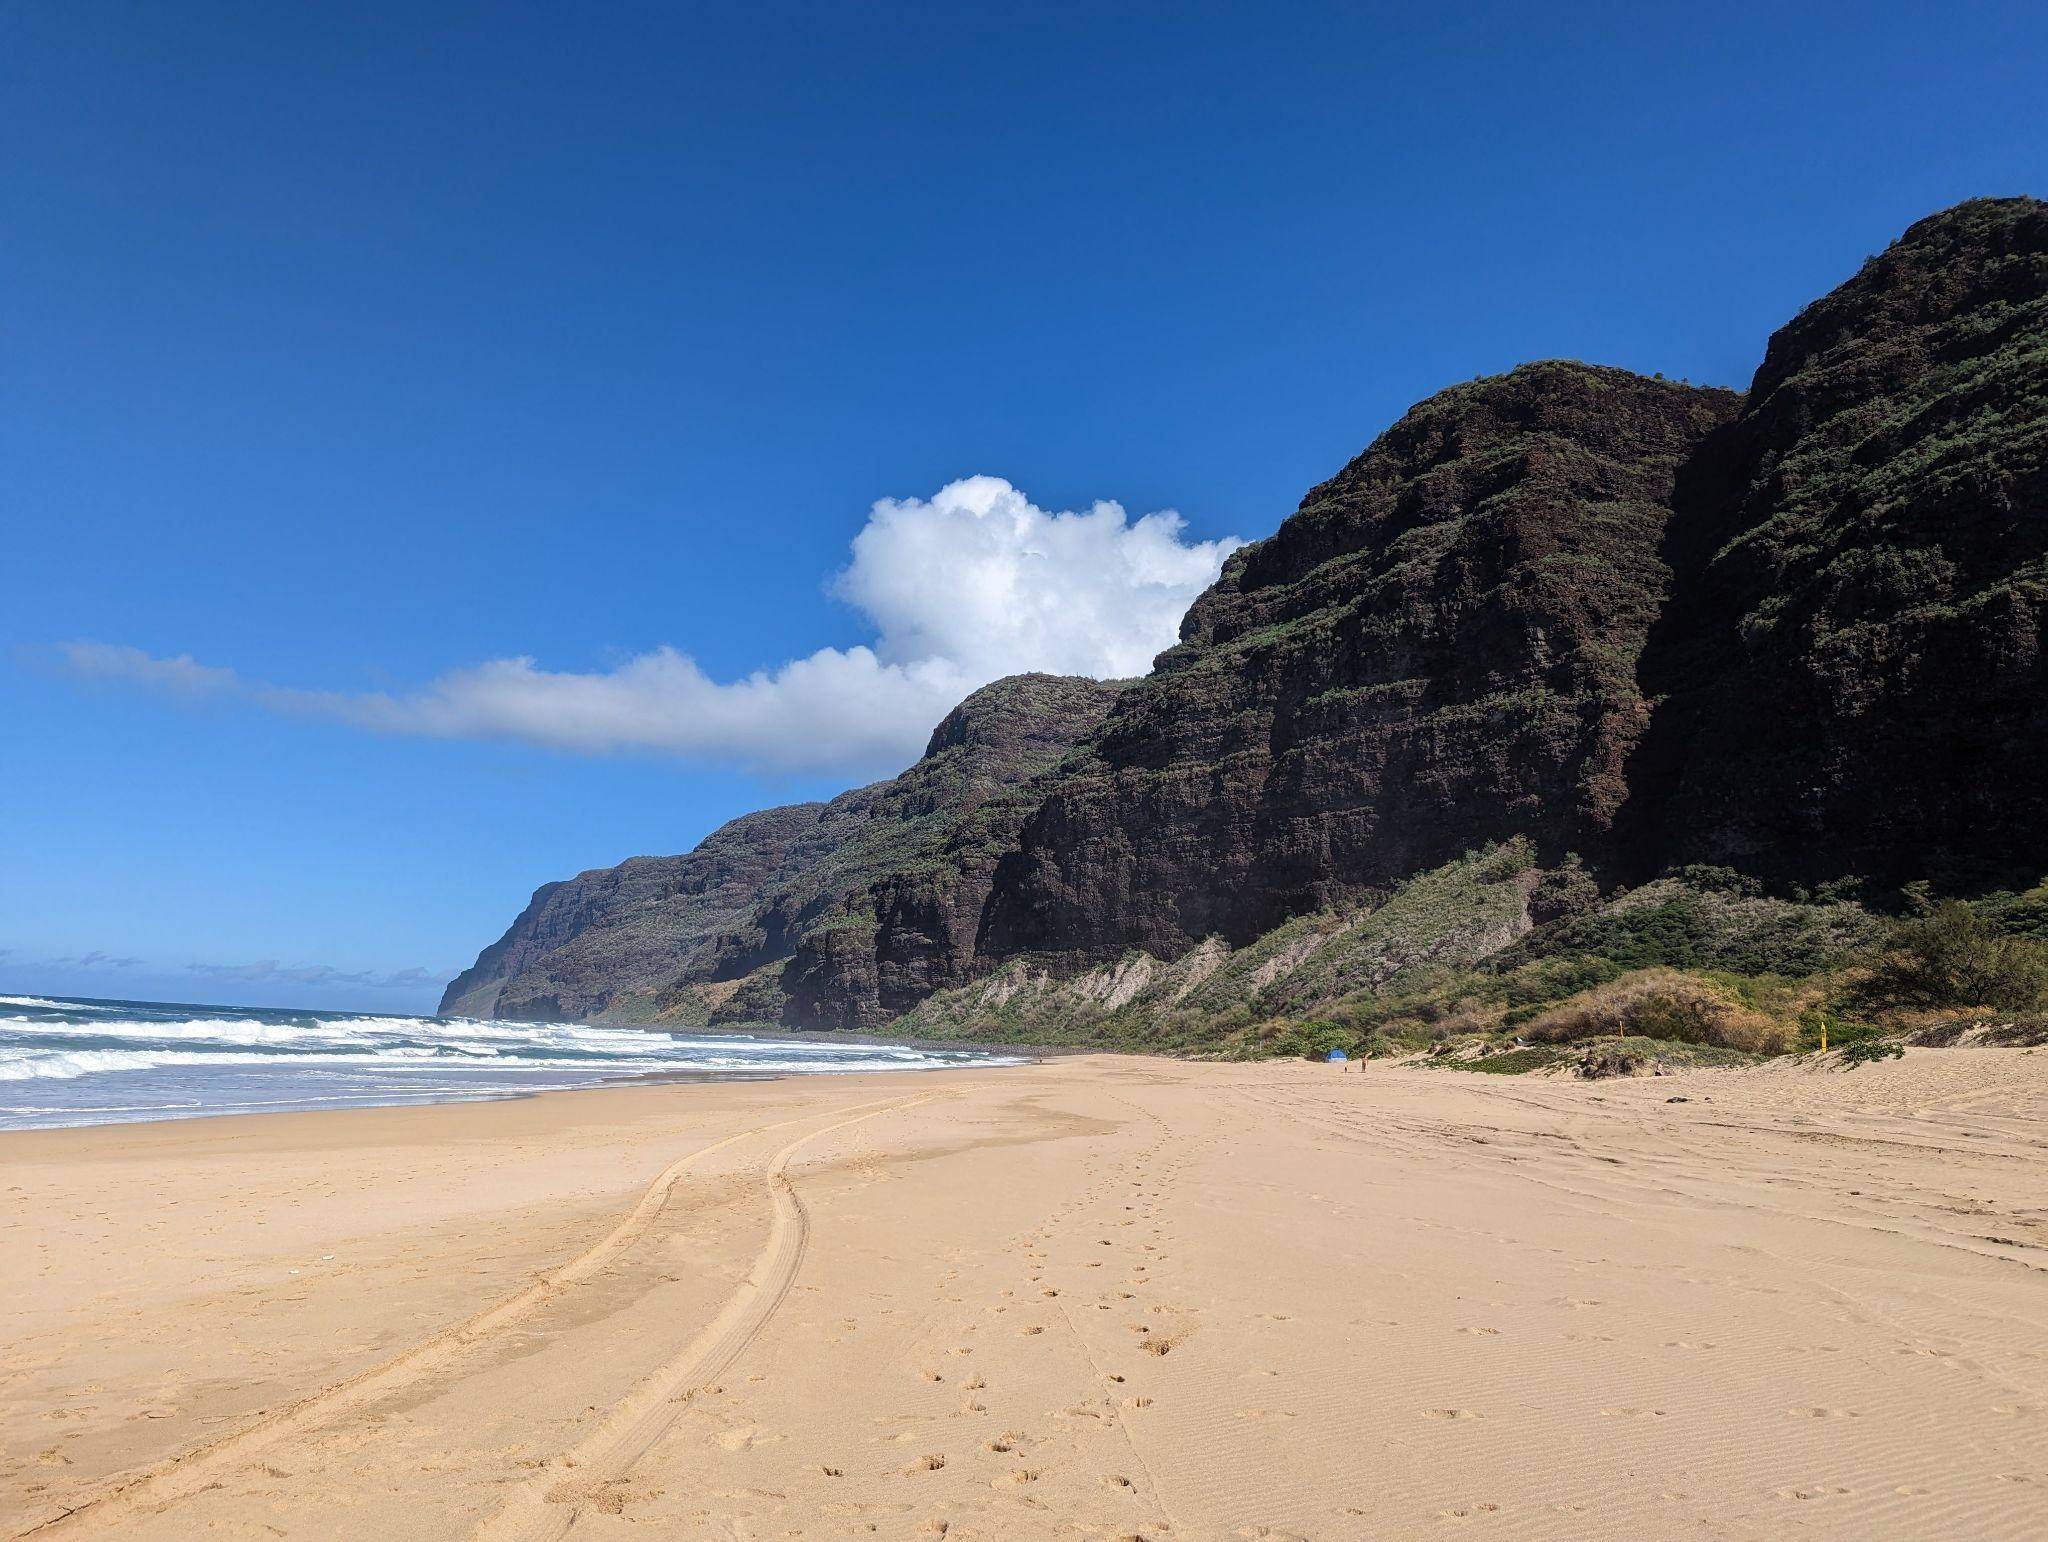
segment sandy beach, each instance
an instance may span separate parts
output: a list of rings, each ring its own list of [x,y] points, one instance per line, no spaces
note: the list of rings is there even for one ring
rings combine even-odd
[[[669,1537],[2030,1537],[2048,1534],[2048,1051],[1927,1051],[1853,1072],[1796,1065],[1601,1084],[1413,1069],[1079,1058],[1017,1068],[603,1089],[495,1104],[235,1118],[2,1136],[0,1512],[8,1536],[428,1538]]]

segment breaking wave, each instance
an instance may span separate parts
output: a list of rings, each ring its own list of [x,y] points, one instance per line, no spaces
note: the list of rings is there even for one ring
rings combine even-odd
[[[475,1099],[659,1076],[751,1076],[935,1069],[951,1065],[1007,1063],[967,1051],[581,1025],[218,1008],[0,996],[0,1082],[9,1088],[0,1104],[0,1127],[35,1127],[273,1108]]]

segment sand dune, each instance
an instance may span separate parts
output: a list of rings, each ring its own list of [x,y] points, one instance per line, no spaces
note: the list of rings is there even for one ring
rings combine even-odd
[[[2048,1526],[2048,1052],[1932,1051],[1852,1072],[1800,1066],[1597,1085],[1407,1069],[1196,1065],[1097,1056],[1016,1069],[602,1090],[496,1105],[300,1115],[4,1136],[0,1503],[5,1535],[147,1537],[1411,1537],[2035,1537]]]

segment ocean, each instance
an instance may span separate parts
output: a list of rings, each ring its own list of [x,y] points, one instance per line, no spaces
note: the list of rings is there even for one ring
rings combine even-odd
[[[416,1016],[395,1016],[15,995],[0,997],[0,1129],[46,1128],[243,1113],[480,1100],[650,1078],[752,1077],[1016,1063],[1005,1056],[868,1043]]]

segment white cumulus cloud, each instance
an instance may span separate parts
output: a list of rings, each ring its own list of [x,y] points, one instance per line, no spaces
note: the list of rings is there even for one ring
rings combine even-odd
[[[1180,515],[1166,510],[1131,520],[1116,502],[1063,513],[1042,509],[1002,478],[977,476],[950,483],[928,499],[885,499],[874,504],[831,591],[866,615],[876,631],[871,645],[824,649],[732,681],[713,680],[684,652],[661,647],[602,672],[552,672],[530,658],[496,659],[450,671],[413,690],[399,693],[316,691],[267,682],[181,656],[159,657],[125,646],[81,641],[64,647],[65,662],[76,675],[143,685],[185,699],[236,698],[281,712],[330,718],[382,733],[438,738],[518,741],[576,753],[650,752],[765,771],[858,774],[892,771],[914,759],[933,725],[968,692],[1003,675],[1032,670],[1112,678],[1145,673],[1154,655],[1172,643],[1187,606],[1215,577],[1237,539],[1188,542]]]

